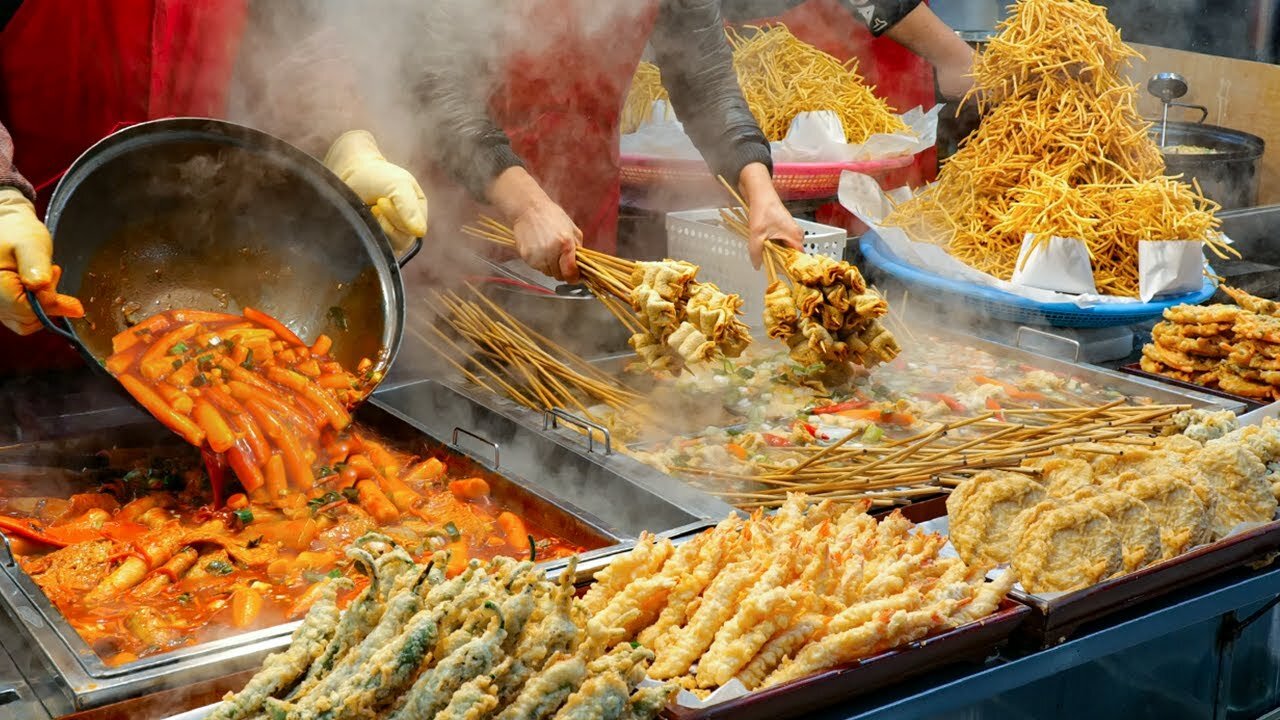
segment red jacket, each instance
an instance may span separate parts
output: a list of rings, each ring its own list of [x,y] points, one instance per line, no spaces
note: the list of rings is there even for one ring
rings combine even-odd
[[[178,115],[221,116],[246,14],[246,0],[112,0],[103,3],[78,0],[25,0],[0,33],[0,121],[13,137],[15,167],[34,185],[40,209],[66,168],[93,143],[122,126],[155,118]],[[0,326],[0,373],[73,365],[77,359],[63,341],[45,332],[22,339]],[[4,153],[0,151],[0,183],[7,169]]]

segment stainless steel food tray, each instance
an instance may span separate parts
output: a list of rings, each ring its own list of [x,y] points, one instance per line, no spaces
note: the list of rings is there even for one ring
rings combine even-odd
[[[256,630],[144,658],[118,667],[106,666],[24,571],[14,562],[6,540],[0,535],[0,642],[15,660],[20,672],[50,714],[54,717],[255,667],[265,655],[286,645],[297,622]],[[549,493],[544,486],[530,479],[538,475],[542,466],[528,461],[534,456],[508,452],[484,438],[479,432],[456,425],[438,433],[375,400],[358,410],[356,420],[397,441],[413,438],[468,456],[491,471],[495,493],[519,493],[524,504],[542,507],[541,519],[559,517],[558,525],[545,528],[563,535],[589,534],[606,546],[582,554],[578,574],[587,578],[612,557],[631,548],[637,534]],[[149,433],[160,452],[192,452],[190,447],[174,444],[172,436],[154,421],[146,426],[104,429],[97,440],[97,448],[111,446],[101,438],[113,435],[135,441]],[[707,528],[710,520],[675,511],[656,515],[669,520],[666,533],[675,536]],[[593,466],[580,469],[582,483],[599,488],[629,483],[607,469]],[[26,446],[0,448],[0,460],[34,463],[41,461],[40,447]],[[540,564],[552,575],[559,575],[568,561],[561,559]],[[81,442],[72,438],[56,444],[61,450],[81,454]],[[530,446],[549,445],[545,439],[536,436],[524,442]],[[508,443],[530,434],[520,429]],[[638,492],[631,502],[644,502]],[[452,443],[437,439],[450,436]]]

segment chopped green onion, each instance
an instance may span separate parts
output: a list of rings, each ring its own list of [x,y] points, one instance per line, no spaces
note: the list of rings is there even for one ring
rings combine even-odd
[[[358,491],[353,487],[348,487],[341,490],[341,495],[350,502],[355,503],[358,499]]]
[[[248,370],[253,370],[255,367],[253,359],[253,353],[252,349],[248,349],[246,356],[246,359],[241,363],[241,367],[242,367]]]
[[[335,306],[331,306],[328,311],[328,316],[339,329],[343,331],[348,331],[348,323],[345,312],[341,307]]]
[[[172,361],[171,365],[174,370],[180,369],[184,364],[181,359],[176,359]]]
[[[536,562],[536,544],[534,538],[531,534],[528,534],[527,537],[529,545],[530,555],[529,562]]]
[[[191,593],[183,593],[176,598],[176,601],[181,604],[188,604],[192,599]]]
[[[754,370],[749,367],[745,366],[737,369],[737,374],[744,379],[752,379],[756,374]]]
[[[192,380],[191,384],[195,387],[201,387],[208,384],[208,380],[206,376],[202,373],[198,373]]]
[[[338,578],[342,577],[342,573],[338,568],[334,568],[327,573],[325,577],[332,578]]]
[[[253,522],[254,516],[251,510],[247,508],[236,509],[233,514],[237,520],[246,525]]]
[[[174,355],[182,354],[188,350],[188,346],[182,342],[178,342],[173,345],[169,350],[169,354]]]
[[[203,371],[207,371],[213,369],[214,365],[213,356],[209,354],[206,354],[199,357],[197,361],[198,368]]]
[[[461,534],[456,525],[451,521],[446,523],[444,527],[445,531],[452,542],[458,542],[461,538]]]
[[[234,572],[234,568],[230,563],[219,560],[213,560],[206,564],[205,568],[210,572],[219,575],[226,575]]]
[[[264,538],[260,535],[247,541],[246,546],[251,549],[258,547],[261,543]]]

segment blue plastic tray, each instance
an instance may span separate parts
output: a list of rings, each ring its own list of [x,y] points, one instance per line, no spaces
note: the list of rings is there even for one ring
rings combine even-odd
[[[1106,327],[1136,324],[1159,317],[1166,308],[1181,304],[1198,304],[1212,297],[1216,290],[1216,284],[1206,277],[1203,287],[1198,291],[1145,303],[1112,303],[1083,308],[1071,303],[1043,303],[1000,290],[948,278],[917,268],[896,257],[874,231],[869,231],[860,239],[860,248],[866,266],[891,276],[922,297],[944,305],[963,305],[987,317],[1019,323],[1079,328]]]

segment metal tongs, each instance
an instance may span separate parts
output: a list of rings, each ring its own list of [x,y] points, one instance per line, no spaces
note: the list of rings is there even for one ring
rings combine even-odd
[[[1198,123],[1204,123],[1209,113],[1206,106],[1176,102],[1175,100],[1186,95],[1189,88],[1185,78],[1178,73],[1170,72],[1163,72],[1152,75],[1147,84],[1147,88],[1150,93],[1162,101],[1163,105],[1159,144],[1162,149],[1166,146],[1167,126],[1170,107],[1181,107],[1201,110],[1202,115]]]

